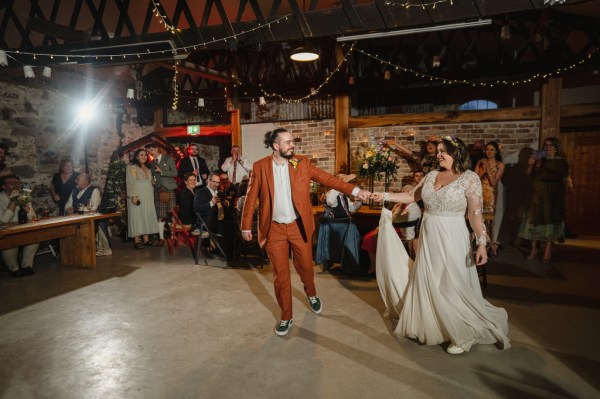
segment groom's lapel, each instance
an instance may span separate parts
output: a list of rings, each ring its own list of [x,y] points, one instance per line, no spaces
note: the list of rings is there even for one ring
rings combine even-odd
[[[270,159],[270,160],[266,166],[266,171],[268,187],[272,204],[271,204],[273,207],[274,189],[274,185],[273,164],[273,157],[271,154]]]

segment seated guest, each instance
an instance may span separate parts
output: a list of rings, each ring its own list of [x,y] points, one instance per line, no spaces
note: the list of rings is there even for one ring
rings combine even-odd
[[[181,191],[180,196],[179,214],[178,215],[181,221],[185,225],[190,225],[195,226],[197,221],[196,214],[195,214],[193,205],[194,203],[194,191],[196,187],[196,176],[192,173],[187,173],[184,177],[185,185],[184,189]]]
[[[101,203],[101,195],[99,189],[91,185],[91,178],[89,174],[85,173],[80,173],[76,179],[76,187],[74,188],[65,205],[65,214],[73,214],[75,210],[84,209],[91,211],[96,211]],[[96,249],[96,255],[101,256],[108,255],[112,255],[112,249],[110,245],[108,225],[104,219],[95,223],[98,229],[96,233],[97,248]]]
[[[19,269],[18,257],[19,247],[2,250],[1,254],[4,262],[8,268],[10,276],[15,278],[27,276],[35,274],[33,267],[33,263],[39,244],[33,244],[21,246],[22,250],[21,269]],[[14,202],[10,198],[12,194],[17,194],[21,188],[21,183],[16,175],[9,175],[3,177],[0,182],[2,190],[0,193],[0,223],[18,223],[18,214],[20,207]],[[30,220],[36,217],[35,212],[31,203],[23,206],[23,208],[27,213],[28,219]]]
[[[101,201],[101,194],[97,187],[91,185],[91,178],[89,174],[81,173],[76,177],[76,184],[65,203],[65,214],[73,214],[75,210],[88,208],[92,211],[96,211]]]
[[[416,250],[415,240],[416,234],[416,223],[421,217],[421,210],[417,203],[403,204],[397,203],[392,210],[392,222],[398,235],[406,244],[410,256],[414,258]],[[372,275],[375,273],[378,227],[365,235],[361,248],[366,251],[369,255],[370,264],[368,274]],[[415,187],[408,185],[402,188],[402,192],[409,192]]]
[[[233,259],[233,244],[235,224],[231,217],[226,217],[226,213],[223,204],[225,200],[224,195],[218,192],[220,181],[219,173],[210,173],[207,182],[206,186],[196,191],[194,198],[194,210],[197,215],[199,224],[202,220],[211,232],[222,236],[219,243],[224,250],[228,262]],[[204,256],[212,257],[205,248]]]
[[[350,200],[345,194],[331,188],[325,195],[324,214],[321,220],[318,237],[316,263],[323,263],[323,270],[326,271],[330,270],[334,262],[339,262],[341,269],[348,273],[355,274],[359,273],[360,263],[360,242],[361,236],[352,219],[352,215],[362,206],[362,202]],[[345,182],[349,182],[357,176],[353,175],[338,174],[337,177]]]

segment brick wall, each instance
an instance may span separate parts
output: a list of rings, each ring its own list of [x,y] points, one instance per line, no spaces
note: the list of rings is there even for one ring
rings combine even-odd
[[[515,121],[510,122],[467,123],[392,127],[362,128],[350,129],[350,139],[351,169],[352,173],[358,173],[358,154],[361,144],[367,142],[372,133],[377,139],[386,137],[394,139],[414,151],[421,151],[422,143],[431,137],[435,138],[445,135],[451,135],[460,138],[468,145],[480,139],[486,142],[495,141],[502,145],[501,153],[505,156],[518,152],[521,148],[537,144],[539,133],[539,121]],[[399,181],[406,176],[411,175],[411,171],[407,162],[401,158],[399,164],[397,177]],[[383,182],[376,182],[374,188],[378,191],[382,191],[384,186]],[[399,182],[391,184],[391,187],[401,188]],[[367,180],[357,181],[367,187]]]

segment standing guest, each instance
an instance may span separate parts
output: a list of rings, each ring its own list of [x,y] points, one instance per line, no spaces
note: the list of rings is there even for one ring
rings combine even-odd
[[[531,249],[527,259],[532,260],[537,258],[538,252],[538,241],[545,241],[542,261],[548,264],[551,260],[552,241],[564,240],[565,230],[565,192],[573,190],[572,183],[569,177],[569,166],[560,149],[559,140],[554,137],[549,137],[544,140],[544,151],[535,153],[529,160],[528,164],[527,175],[532,177],[533,182],[531,202],[520,227],[519,237],[531,240]]]
[[[247,159],[242,157],[241,148],[237,145],[233,145],[231,149],[231,157],[227,157],[221,167],[222,170],[227,173],[229,180],[234,186],[241,183],[242,179],[248,175],[252,167],[252,165]]]
[[[275,329],[275,333],[280,336],[287,335],[292,324],[292,295],[288,253],[291,249],[294,261],[294,266],[302,281],[312,312],[319,314],[322,310],[322,304],[316,293],[312,253],[312,238],[315,228],[310,196],[310,181],[313,180],[344,193],[353,195],[363,201],[368,199],[370,193],[338,179],[313,165],[307,157],[294,154],[294,139],[291,133],[281,128],[265,133],[264,144],[274,150],[272,154],[254,163],[242,217],[242,236],[247,242],[252,239],[252,220],[258,201],[259,207],[258,240],[261,247],[265,247],[271,261],[273,270],[275,294],[281,310],[281,319]]]
[[[505,165],[502,160],[502,157],[498,143],[492,141],[487,144],[485,148],[485,157],[479,160],[474,170],[481,179],[482,186],[483,212],[491,213],[495,215],[496,213],[498,193],[498,187],[505,169]],[[500,244],[493,231],[498,231],[487,222],[488,230],[491,234],[490,258],[497,257]],[[494,217],[494,225],[501,222],[500,218]]]
[[[52,198],[58,205],[58,214],[63,215],[65,211],[65,205],[76,185],[76,181],[78,173],[74,172],[74,168],[72,160],[69,158],[62,158],[59,164],[59,172],[54,175],[51,182],[50,191]]]
[[[409,162],[412,170],[419,170],[426,174],[438,168],[438,161],[436,155],[437,141],[433,140],[427,140],[425,143],[425,147],[424,151],[420,153],[411,150],[407,147],[398,143],[394,140],[387,140],[388,145],[393,149],[398,151],[403,156],[409,158]]]
[[[203,186],[210,172],[205,160],[205,159],[199,156],[198,144],[192,143],[188,148],[188,152],[189,156],[181,159],[177,167],[178,171],[177,176],[182,179],[188,173],[193,173],[196,177],[196,188]]]
[[[21,268],[19,269],[18,255],[19,247],[7,249],[1,251],[2,258],[8,269],[10,276],[15,278],[27,276],[35,274],[33,267],[33,263],[39,244],[22,245],[22,251]],[[21,188],[21,183],[16,175],[9,175],[1,178],[1,184],[2,192],[0,192],[0,223],[14,223],[18,222],[18,214],[20,207],[10,199],[11,195],[19,192]],[[35,212],[31,203],[22,206],[26,210],[28,219],[30,220],[36,217]]]
[[[154,201],[156,209],[156,213],[158,218],[158,227],[159,239],[151,244],[157,246],[163,246],[164,242],[164,220],[170,212],[176,205],[176,199],[175,190],[177,186],[175,179],[178,173],[173,159],[168,155],[163,154],[153,142],[145,146],[149,155],[153,158],[151,164],[153,174],[154,186]]]
[[[97,187],[91,185],[91,179],[89,174],[85,173],[82,173],[77,176],[76,183],[76,187],[74,188],[65,205],[65,211],[67,214],[71,214],[80,207],[87,208],[92,211],[96,211],[101,201],[101,194]]]
[[[179,217],[182,223],[186,225],[196,225],[196,215],[193,208],[194,196],[194,191],[196,187],[196,177],[193,173],[189,173],[184,176],[185,185],[184,189],[180,192],[180,204]]]
[[[152,182],[152,175],[151,168],[146,150],[140,147],[134,154],[131,164],[127,168],[126,175],[127,201],[128,231],[128,236],[134,239],[134,244],[135,248],[139,249],[149,244],[149,235],[158,233],[158,226],[154,201],[154,190]]]
[[[210,231],[221,236],[220,244],[224,251],[228,262],[233,260],[233,246],[235,226],[231,213],[226,211],[224,194],[219,191],[220,178],[218,173],[210,173],[206,186],[196,191],[194,198],[194,210],[198,216],[198,220],[202,219]],[[205,248],[205,257],[213,257]]]
[[[378,242],[377,271],[377,281],[389,315],[399,317],[394,332],[394,336],[415,339],[427,345],[449,344],[445,350],[450,354],[460,354],[470,350],[473,343],[494,344],[503,349],[509,348],[507,312],[503,309],[495,307],[483,298],[476,267],[487,262],[486,242],[487,237],[482,215],[481,181],[471,169],[466,146],[463,141],[455,137],[444,136],[438,146],[439,171],[428,173],[420,185],[408,193],[373,193],[373,199],[411,204],[420,197],[424,199],[425,207],[415,260],[411,261],[403,246],[395,243],[398,239],[392,228],[388,209],[382,209]],[[477,249],[474,258],[470,235],[465,219],[465,212],[476,237]]]
[[[8,154],[8,147],[0,142],[0,178],[13,174],[13,171],[9,168],[7,167],[6,162],[6,157]]]

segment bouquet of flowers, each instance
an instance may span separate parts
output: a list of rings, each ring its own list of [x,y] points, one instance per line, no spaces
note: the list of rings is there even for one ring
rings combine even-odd
[[[392,150],[384,139],[377,142],[372,135],[370,143],[362,150],[359,156],[359,176],[364,177],[374,177],[378,180],[382,180],[382,175],[387,175],[388,179],[395,178],[398,166],[397,164],[397,160]]]
[[[10,200],[20,207],[22,207],[27,204],[31,203],[32,200],[31,189],[24,188],[17,192],[13,192],[10,196]]]

